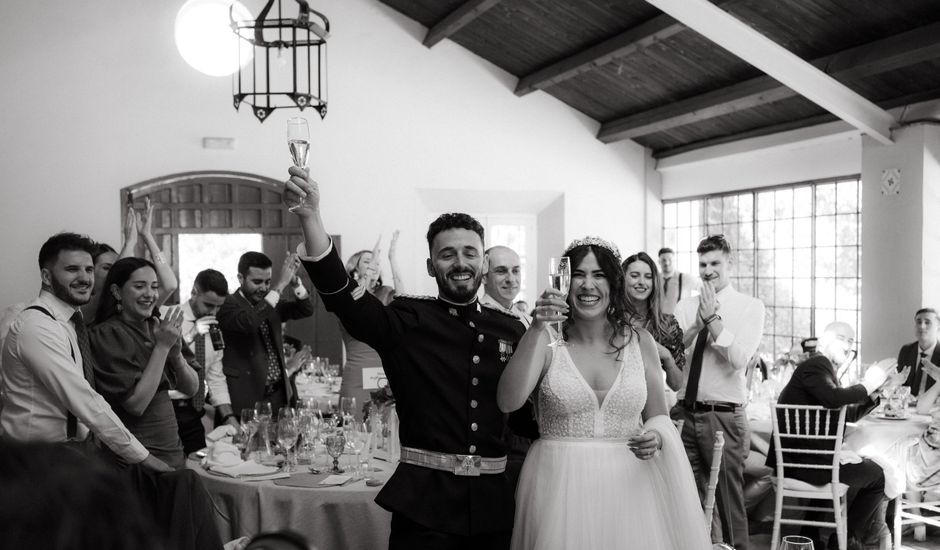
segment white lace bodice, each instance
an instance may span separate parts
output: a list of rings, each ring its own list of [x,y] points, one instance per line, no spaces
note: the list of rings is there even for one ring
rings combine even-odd
[[[620,371],[600,405],[596,394],[575,366],[566,347],[555,348],[551,363],[538,388],[536,405],[541,438],[583,438],[594,439],[627,438],[635,434],[641,425],[641,412],[645,405],[647,394],[644,367],[639,346],[639,340],[635,335],[622,352],[622,360],[618,363]]]

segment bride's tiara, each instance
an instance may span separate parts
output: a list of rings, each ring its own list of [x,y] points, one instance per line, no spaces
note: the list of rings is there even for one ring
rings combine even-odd
[[[619,248],[613,243],[595,236],[586,236],[585,238],[573,240],[565,250],[564,253],[566,255],[573,249],[580,246],[598,246],[604,248],[614,255],[617,265],[619,265],[622,260]]]

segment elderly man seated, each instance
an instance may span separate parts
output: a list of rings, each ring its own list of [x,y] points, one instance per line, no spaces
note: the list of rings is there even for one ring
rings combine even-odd
[[[840,387],[836,370],[853,357],[854,331],[847,323],[835,322],[828,325],[818,340],[816,352],[799,364],[778,398],[778,404],[811,405],[836,408],[848,405],[847,420],[856,420],[875,407],[877,397],[873,394],[888,384],[900,384],[907,373],[897,373],[891,376],[879,365],[860,383],[849,387]],[[857,463],[840,465],[840,481],[858,492],[848,508],[849,549],[862,549],[861,542],[872,524],[883,525],[884,519],[876,514],[884,497],[885,477],[880,466],[868,459],[863,459]],[[831,473],[824,470],[796,469],[787,475],[815,485],[824,485],[831,480]],[[803,534],[818,540],[818,529],[804,527]],[[767,465],[776,468],[775,451],[771,448],[768,458]],[[786,461],[805,462],[807,457],[785,457]],[[837,547],[834,534],[829,541],[829,548]],[[822,549],[823,545],[817,543],[816,547]]]

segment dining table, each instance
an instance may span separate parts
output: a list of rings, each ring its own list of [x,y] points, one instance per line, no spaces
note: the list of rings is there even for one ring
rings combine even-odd
[[[199,460],[189,459],[186,466],[200,476],[216,508],[216,522],[223,541],[260,533],[288,529],[303,535],[312,546],[319,550],[383,548],[387,546],[391,528],[391,514],[373,502],[382,486],[368,486],[364,480],[352,481],[340,486],[321,486],[321,482],[329,476],[325,464],[319,466],[323,473],[311,473],[308,466],[298,466],[287,478],[271,479],[234,478],[204,469]],[[391,475],[395,465],[373,459],[374,471],[369,476],[384,483]],[[353,459],[344,457],[347,463]]]

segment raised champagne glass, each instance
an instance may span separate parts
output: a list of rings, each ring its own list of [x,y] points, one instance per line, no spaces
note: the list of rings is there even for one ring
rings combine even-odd
[[[561,292],[566,295],[569,291],[571,275],[571,270],[570,259],[566,256],[555,258],[551,258],[549,268],[549,280],[552,288]],[[550,342],[549,346],[566,346],[563,333],[563,322],[556,322],[556,335],[552,342]]]
[[[294,164],[297,167],[306,169],[309,150],[309,127],[306,119],[301,117],[291,117],[287,123],[287,137],[290,154]],[[299,202],[288,207],[288,209],[293,212],[303,205],[305,199],[301,198]]]

